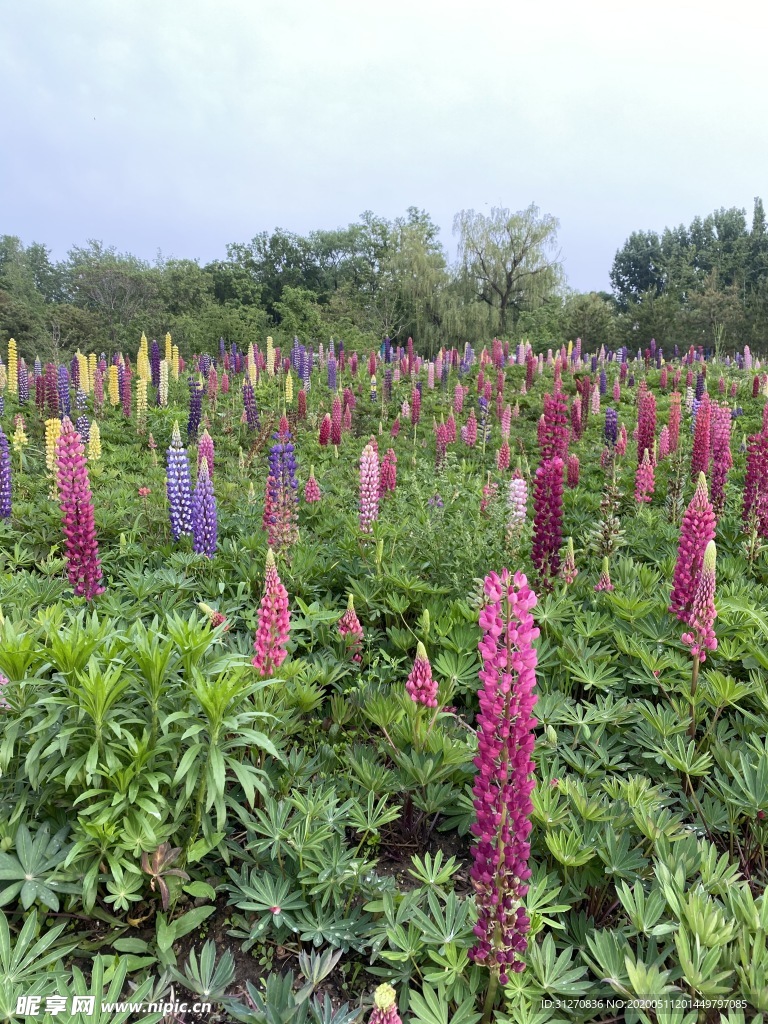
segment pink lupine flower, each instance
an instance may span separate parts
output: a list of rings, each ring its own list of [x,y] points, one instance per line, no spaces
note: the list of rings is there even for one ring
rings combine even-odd
[[[281,666],[287,655],[286,646],[288,641],[290,628],[289,601],[287,591],[281,581],[277,572],[274,555],[271,548],[267,551],[264,593],[261,600],[258,612],[258,620],[254,647],[256,654],[252,663],[262,677],[270,677]]]
[[[711,405],[709,397],[705,392],[697,411],[691,462],[691,472],[694,477],[700,473],[708,473],[711,454]]]
[[[621,398],[621,387],[619,378],[616,378],[613,385],[613,399],[615,403],[619,402]]]
[[[616,451],[619,456],[623,456],[626,452],[628,441],[626,426],[622,423],[619,428],[619,432],[616,444]]]
[[[382,984],[377,987],[374,994],[374,1008],[369,1019],[369,1024],[402,1024],[397,1008],[395,988],[388,984]]]
[[[516,419],[520,417],[520,410],[519,403],[517,400],[512,410],[512,417]]]
[[[221,383],[221,388],[222,394],[228,394],[230,389],[230,380],[228,372],[227,373],[226,369],[222,372]]]
[[[661,391],[666,391],[668,384],[668,369],[666,365],[662,369],[660,375],[660,379],[659,383]]]
[[[332,406],[331,423],[330,440],[331,444],[337,446],[341,444],[342,428],[342,407],[341,400],[339,395],[334,395]]]
[[[438,686],[437,681],[433,679],[431,667],[423,642],[418,642],[416,658],[406,683],[406,690],[413,701],[431,708],[437,708],[437,698]]]
[[[477,940],[469,955],[472,960],[487,965],[505,985],[510,971],[521,972],[525,966],[518,956],[525,951],[530,922],[522,902],[528,890],[532,802],[534,730],[537,723],[534,715],[537,654],[533,642],[539,634],[530,611],[538,601],[524,574],[517,572],[512,580],[506,568],[500,576],[493,572],[486,577],[484,587],[486,603],[478,619],[483,635],[478,648],[484,665],[479,674],[482,685],[479,696],[477,773],[473,789],[476,822],[470,827],[475,839],[472,849],[473,863],[470,873],[475,890],[478,919],[474,932]]]
[[[606,591],[610,592],[614,590],[614,586],[611,581],[609,569],[609,560],[607,556],[603,558],[603,559],[601,572],[598,583],[594,588],[595,592]]]
[[[669,427],[669,449],[670,453],[675,452],[678,446],[681,417],[681,396],[679,392],[675,391],[670,395]]]
[[[401,424],[399,414],[393,423],[390,431],[391,437],[395,438],[399,435]]]
[[[696,489],[683,517],[669,609],[682,622],[690,624],[691,611],[703,562],[704,553],[707,545],[715,536],[716,517],[709,499],[706,479],[703,473],[700,473]]]
[[[670,448],[669,431],[669,427],[666,425],[662,427],[659,438],[658,455],[659,461],[661,461],[668,456]]]
[[[413,387],[411,395],[411,424],[415,427],[418,423],[420,418],[421,406],[421,393],[417,387]]]
[[[445,422],[436,426],[435,433],[435,468],[438,473],[444,468],[446,458],[448,439],[448,432]]]
[[[726,405],[720,405],[714,404],[711,411],[711,447],[712,451],[711,490],[712,503],[716,515],[721,516],[725,503],[725,485],[728,473],[733,464],[730,446],[732,418],[730,408]]]
[[[216,610],[204,602],[199,602],[198,606],[208,618],[212,628],[216,628],[221,625],[225,626],[224,632],[228,631],[230,627],[226,616],[222,613]]]
[[[650,503],[655,489],[654,466],[650,459],[648,450],[646,447],[642,461],[637,467],[635,481],[635,498],[638,503]]]
[[[321,492],[314,474],[314,466],[310,466],[310,474],[305,486],[304,495],[304,499],[306,503],[313,503],[321,501]]]
[[[379,489],[380,477],[379,464],[377,454],[370,442],[365,447],[360,458],[359,518],[360,528],[363,533],[372,533],[372,524],[378,517]]]
[[[463,409],[464,397],[465,395],[463,386],[461,384],[457,384],[454,390],[453,411],[456,416],[460,415]]]
[[[198,463],[198,472],[204,459],[207,463],[209,477],[213,477],[214,461],[214,442],[207,429],[205,429],[198,442],[198,451],[197,455]]]
[[[600,411],[601,399],[599,385],[596,383],[593,388],[591,395],[590,406],[590,411],[591,415],[599,415]]]
[[[563,460],[558,457],[543,460],[536,470],[534,484],[534,524],[531,557],[544,585],[549,586],[549,581],[557,575],[560,565],[559,550],[562,544],[563,470]]]
[[[358,664],[362,662],[361,648],[364,632],[355,611],[353,595],[349,594],[347,608],[339,621],[337,625],[338,632],[346,641],[353,661]]]
[[[4,695],[4,687],[9,684],[9,679],[0,671],[0,710],[8,710],[11,706]]]
[[[342,423],[343,432],[349,432],[352,427],[352,410],[353,406],[350,404],[345,404]]]
[[[473,407],[470,411],[466,425],[461,430],[461,436],[464,443],[471,447],[475,446],[477,439],[477,421]]]
[[[746,447],[747,455],[746,474],[742,512],[742,519],[745,524],[749,522],[751,515],[755,515],[758,535],[762,537],[768,536],[768,429],[764,428],[760,433],[748,436]]]
[[[652,457],[656,427],[656,403],[655,396],[647,389],[647,385],[644,380],[639,389],[638,395],[637,456],[638,466],[642,463],[646,450]]]
[[[703,663],[706,659],[706,650],[714,651],[718,648],[714,630],[714,622],[717,615],[714,602],[716,579],[716,545],[712,539],[706,546],[702,565],[702,569],[693,601],[689,623],[691,630],[682,635],[682,641],[690,647],[693,658]]]
[[[449,444],[456,442],[457,436],[457,431],[456,422],[453,413],[450,413],[446,421],[447,439]]]
[[[511,456],[509,442],[504,440],[499,450],[497,450],[496,457],[497,471],[502,472],[509,468]]]
[[[94,510],[88,474],[85,450],[80,437],[69,418],[65,417],[62,423],[60,436],[56,442],[56,463],[58,492],[61,509],[69,583],[73,585],[75,594],[90,600],[104,591],[98,545],[95,528]]]
[[[411,408],[409,403],[407,399],[402,402],[400,414],[404,420],[409,420],[411,416]]]
[[[508,403],[505,407],[501,417],[501,433],[503,441],[508,441],[509,439],[511,427],[512,411],[511,407]]]

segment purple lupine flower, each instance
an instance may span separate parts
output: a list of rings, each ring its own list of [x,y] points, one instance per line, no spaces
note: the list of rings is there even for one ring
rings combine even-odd
[[[297,509],[299,498],[296,472],[297,468],[292,437],[286,417],[282,417],[277,431],[273,436],[275,443],[270,448],[268,479],[269,521],[267,525],[270,547],[281,550],[296,542],[298,538]]]
[[[601,396],[605,395],[607,391],[607,377],[606,373],[603,368],[600,373],[599,382],[599,392]]]
[[[616,445],[618,434],[618,414],[615,409],[608,407],[605,413],[605,422],[604,433],[606,441],[613,446]]]
[[[69,416],[71,408],[69,389],[69,374],[66,366],[62,364],[58,369],[58,378],[57,387],[59,414],[62,419]]]
[[[478,619],[483,635],[478,647],[484,664],[479,674],[483,686],[479,693],[477,773],[473,789],[476,822],[470,827],[475,839],[472,850],[473,864],[470,873],[475,889],[479,920],[473,930],[478,941],[468,954],[473,961],[486,964],[506,985],[509,971],[520,972],[525,968],[518,955],[525,951],[530,922],[522,902],[528,890],[532,802],[534,730],[537,723],[534,715],[537,654],[533,642],[539,634],[530,611],[538,601],[524,574],[518,572],[513,579],[505,568],[500,576],[491,572],[484,584],[486,603]]]
[[[259,418],[255,398],[254,390],[250,380],[245,380],[243,387],[243,401],[248,427],[252,430],[258,429],[259,425]]]
[[[705,377],[701,372],[697,374],[695,389],[695,396],[700,402],[703,396],[705,385]]]
[[[161,357],[160,348],[157,340],[153,340],[150,349],[150,366],[151,382],[153,387],[158,388],[160,381],[160,367]]]
[[[215,553],[217,541],[217,515],[216,502],[212,482],[208,473],[208,463],[204,458],[200,463],[198,479],[192,499],[192,513],[193,551],[204,554],[211,559]]]
[[[30,393],[29,376],[28,369],[24,360],[20,359],[18,363],[17,371],[18,393],[18,400],[20,405],[25,405],[29,402]]]
[[[178,421],[176,421],[173,430],[171,445],[167,451],[167,473],[166,480],[170,522],[173,539],[178,540],[181,534],[193,534],[191,484],[190,471],[187,453],[182,444]]]
[[[335,391],[337,387],[337,362],[332,350],[328,357],[327,366],[327,382],[329,390]]]
[[[190,391],[190,397],[189,416],[187,428],[187,433],[190,438],[196,437],[200,425],[202,409],[202,390],[197,384],[193,377],[188,377],[188,384]]]
[[[35,379],[42,376],[42,364],[40,358],[36,356],[34,366],[34,375]]]
[[[90,437],[90,421],[87,415],[82,415],[77,418],[75,426],[76,431],[80,434],[81,440],[84,444],[88,444]]]
[[[11,456],[7,437],[0,427],[0,518],[10,518],[11,514]]]

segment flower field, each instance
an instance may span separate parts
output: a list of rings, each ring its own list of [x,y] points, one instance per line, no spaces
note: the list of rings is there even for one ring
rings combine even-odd
[[[676,1024],[761,1021],[768,1009],[768,376],[748,348],[706,361],[699,350],[590,351],[580,340],[552,352],[493,340],[481,351],[443,348],[430,358],[386,340],[376,352],[347,352],[343,345],[212,344],[207,353],[180,352],[169,335],[126,353],[91,353],[44,365],[9,343],[0,380],[0,1020],[24,1020],[23,999],[41,997],[40,1021],[242,1021],[248,1024],[447,1024],[618,1021]],[[210,1014],[158,1008],[90,1016],[44,1009],[50,996],[212,1003]]]

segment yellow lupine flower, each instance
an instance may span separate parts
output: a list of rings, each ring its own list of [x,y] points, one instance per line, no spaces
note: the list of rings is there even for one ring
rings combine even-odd
[[[286,374],[285,385],[285,399],[286,405],[291,405],[293,400],[293,379],[290,371]]]
[[[95,420],[91,423],[88,446],[88,459],[92,462],[97,462],[101,457],[102,451],[100,437],[100,432],[98,424]]]
[[[165,338],[165,358],[166,362],[170,364],[172,361],[172,353],[173,349],[172,342],[172,338],[170,332],[167,332]]]
[[[14,452],[20,453],[28,443],[28,438],[25,432],[24,418],[20,415],[15,420],[16,426],[11,441]]]
[[[180,372],[179,363],[179,353],[178,346],[174,344],[172,347],[171,367],[174,381],[178,381]]]
[[[161,361],[159,371],[159,385],[158,389],[159,401],[160,406],[165,407],[168,403],[169,364],[169,360],[165,359]]]
[[[16,342],[14,338],[10,338],[8,344],[8,352],[7,385],[10,394],[18,395],[18,356]]]
[[[119,386],[118,367],[116,364],[110,364],[108,371],[108,393],[110,402],[113,406],[117,406],[120,402]]]
[[[55,466],[56,444],[61,432],[61,420],[58,418],[50,418],[45,421],[46,466],[50,472],[55,472]]]
[[[91,389],[93,389],[95,384],[96,372],[98,364],[96,353],[89,353],[87,358],[88,362],[89,381]]]
[[[266,353],[266,367],[268,376],[274,376],[275,372],[275,354],[273,340],[269,335],[267,338]]]

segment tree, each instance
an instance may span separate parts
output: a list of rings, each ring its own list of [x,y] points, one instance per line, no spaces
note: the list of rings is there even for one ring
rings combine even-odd
[[[665,264],[661,241],[657,233],[650,231],[632,233],[621,249],[617,251],[610,274],[610,279],[619,304],[622,309],[627,309],[630,303],[651,292],[658,297],[664,290],[666,279]]]
[[[469,209],[460,211],[454,219],[454,233],[459,235],[459,272],[470,293],[496,311],[496,331],[504,336],[523,310],[534,309],[555,291],[562,279],[562,272],[559,256],[555,251],[559,221],[549,214],[540,215],[537,207],[532,203],[527,209],[513,213],[504,208],[492,208],[488,216]]]
[[[565,301],[562,314],[562,326],[565,337],[571,340],[581,337],[585,350],[596,351],[603,345],[608,349],[614,347],[615,335],[614,304],[596,292],[577,294],[569,295]]]

